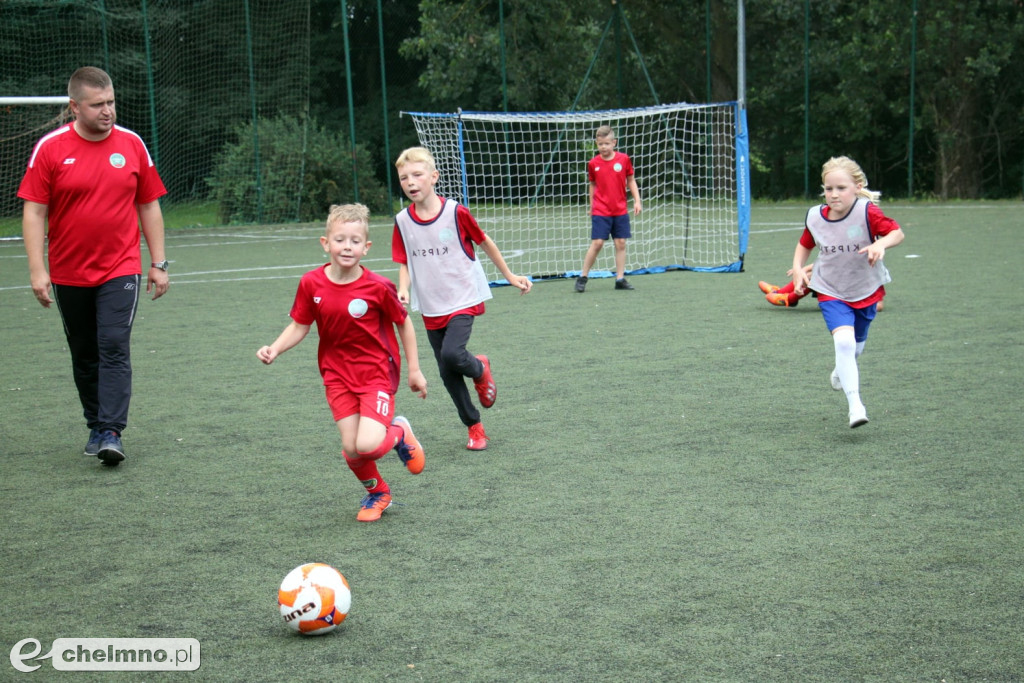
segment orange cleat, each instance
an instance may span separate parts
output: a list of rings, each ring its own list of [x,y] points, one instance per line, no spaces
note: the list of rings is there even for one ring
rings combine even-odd
[[[765,298],[770,303],[776,306],[790,307],[794,307],[798,304],[798,300],[791,303],[789,294],[775,292],[766,294]]]
[[[497,392],[496,387],[491,371],[488,357],[484,355],[477,355],[476,357],[483,365],[483,372],[479,378],[474,379],[474,383],[481,405],[485,408],[489,408],[493,406],[495,402]]]
[[[468,437],[467,450],[478,451],[485,450],[487,447],[488,437],[484,429],[482,422],[469,426],[468,433]]]
[[[759,281],[758,286],[763,293],[768,294],[774,293],[780,289],[779,287],[770,284],[764,281]]]
[[[408,419],[403,416],[396,416],[392,422],[403,429],[404,435],[394,449],[411,474],[418,474],[423,471],[425,464],[425,453],[420,443],[415,437]]]
[[[372,522],[380,519],[383,512],[391,506],[392,502],[392,495],[388,492],[381,492],[377,493],[369,493],[361,500],[361,508],[357,514],[357,521],[364,522]]]

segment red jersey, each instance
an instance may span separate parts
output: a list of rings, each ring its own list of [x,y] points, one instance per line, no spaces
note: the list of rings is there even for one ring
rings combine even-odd
[[[455,216],[456,238],[461,248],[471,263],[476,260],[475,245],[484,242],[487,237],[470,211],[461,204],[456,204]],[[482,315],[485,311],[485,304],[481,302],[445,315],[431,316],[423,315],[425,329],[431,330],[442,329],[447,326],[452,317],[463,314],[477,316]],[[395,263],[409,265],[409,255],[396,217],[392,241],[392,258]],[[433,218],[425,220],[416,215],[415,204],[409,204],[408,215],[414,224],[427,226],[438,220],[444,212],[447,201],[442,197],[442,212]]]
[[[620,216],[628,213],[626,195],[627,179],[635,174],[629,156],[621,152],[615,152],[611,160],[605,160],[599,154],[589,161],[587,167],[588,181],[594,184],[592,215],[601,216]]]
[[[319,337],[318,363],[325,385],[341,384],[354,394],[382,391],[395,395],[400,381],[401,357],[394,325],[402,324],[408,314],[397,296],[396,287],[391,281],[363,267],[363,274],[354,282],[343,284],[333,283],[326,274],[328,264],[302,275],[290,316],[299,325],[316,324]]]
[[[895,230],[900,228],[897,222],[884,214],[876,203],[868,201],[867,218],[869,232],[873,241]],[[871,295],[861,300],[853,302],[847,302],[852,308],[865,308],[884,299],[885,293],[884,286],[881,286]],[[799,240],[800,245],[808,249],[813,249],[818,245],[810,231],[806,226]],[[823,204],[820,208],[820,214],[825,220],[829,218],[830,208]],[[819,293],[818,300],[823,301],[835,300],[835,297]]]
[[[45,135],[36,144],[18,192],[19,198],[47,206],[49,268],[51,281],[57,284],[86,287],[97,286],[116,277],[141,273],[140,235],[137,205],[150,203],[167,193],[142,139],[133,132],[116,125],[102,142],[83,139],[69,123]]]

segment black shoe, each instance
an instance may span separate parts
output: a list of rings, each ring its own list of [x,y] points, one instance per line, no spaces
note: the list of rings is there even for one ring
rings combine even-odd
[[[90,432],[89,438],[84,450],[84,454],[88,456],[96,457],[98,456],[101,437],[101,432],[96,429],[91,429]]]
[[[634,287],[624,278],[615,281],[615,289],[620,290],[634,290]]]
[[[586,285],[588,281],[588,277],[581,276],[576,278],[575,287],[575,291],[578,293],[584,293]]]
[[[101,433],[97,457],[102,461],[104,465],[112,466],[116,466],[125,459],[125,455],[120,436],[115,432],[111,430],[106,430]]]

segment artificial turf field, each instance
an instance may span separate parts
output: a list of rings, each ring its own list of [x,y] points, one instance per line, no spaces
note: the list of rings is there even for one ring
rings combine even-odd
[[[373,525],[354,521],[362,489],[344,464],[316,370],[314,335],[265,368],[254,353],[283,329],[300,274],[323,261],[318,226],[187,230],[168,235],[173,284],[166,298],[141,301],[133,339],[135,389],[124,464],[112,470],[80,454],[86,439],[57,311],[42,309],[31,296],[20,242],[0,243],[0,466],[2,553],[0,560],[0,679],[21,679],[6,657],[16,642],[34,637],[46,652],[58,637],[195,638],[201,643],[201,668],[195,673],[61,673],[42,660],[38,680],[144,680],[707,681],[1012,681],[1024,679],[1024,368],[1019,203],[882,203],[903,226],[908,239],[885,258],[894,279],[860,362],[863,395],[871,423],[850,431],[843,396],[829,387],[833,349],[813,298],[790,310],[769,306],[755,285],[761,279],[783,284],[806,205],[755,205],[745,273],[676,272],[632,277],[636,292],[614,291],[611,280],[593,280],[581,296],[568,280],[541,282],[525,297],[501,287],[474,329],[470,350],[489,354],[500,394],[483,419],[492,442],[482,454],[464,451],[466,433],[444,391],[419,319],[420,360],[431,392],[422,402],[402,387],[396,407],[410,419],[427,452],[426,472],[414,478],[389,454],[379,466],[398,503]],[[307,561],[328,562],[347,575],[354,597],[349,618],[330,635],[306,638],[286,630],[276,610],[276,587],[290,568]],[[374,223],[375,245],[363,264],[394,279],[387,219]]]

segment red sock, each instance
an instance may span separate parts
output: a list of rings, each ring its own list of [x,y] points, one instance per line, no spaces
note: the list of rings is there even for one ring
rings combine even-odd
[[[385,436],[376,449],[368,452],[358,452],[358,457],[362,459],[376,460],[382,457],[392,450],[404,436],[404,431],[402,427],[395,425],[389,425]]]
[[[810,289],[805,289],[803,294],[795,294],[795,287],[792,281],[790,281],[785,285],[781,287],[776,291],[779,293],[788,295],[788,301],[790,306],[794,305],[801,299],[805,297],[809,293]]]
[[[372,459],[356,458],[352,458],[346,453],[342,451],[344,457],[349,468],[369,493],[389,492],[390,488],[380,475],[376,465],[376,461]]]

